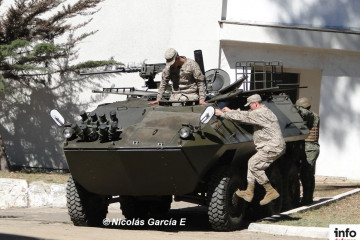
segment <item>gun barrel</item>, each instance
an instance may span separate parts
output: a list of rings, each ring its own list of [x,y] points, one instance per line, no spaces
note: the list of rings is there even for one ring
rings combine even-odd
[[[194,53],[194,57],[196,62],[198,63],[203,75],[205,75],[204,66],[202,51],[200,50],[195,50]]]
[[[140,67],[115,67],[115,69],[109,68],[110,67],[105,67],[105,70],[99,71],[98,69],[97,71],[85,70],[79,72],[79,75],[91,75],[102,74],[119,73],[127,73],[136,72],[140,72],[142,68]]]

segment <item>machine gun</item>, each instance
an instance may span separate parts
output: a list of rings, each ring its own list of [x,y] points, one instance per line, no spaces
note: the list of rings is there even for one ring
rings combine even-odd
[[[127,97],[147,97],[148,99],[152,99],[156,98],[156,93],[148,90],[149,89],[158,89],[158,82],[154,81],[156,74],[161,72],[166,67],[166,63],[147,64],[143,63],[141,67],[110,66],[106,66],[103,70],[83,70],[78,73],[81,75],[110,74],[117,73],[126,73],[139,72],[139,76],[144,79],[147,90],[138,90],[132,87],[122,88],[104,88],[101,90],[93,90],[94,93],[109,93],[114,94],[127,95]],[[208,96],[214,95],[219,90],[229,86],[230,82],[230,78],[228,74],[224,71],[220,69],[212,69],[205,72],[204,67],[203,59],[201,50],[195,50],[194,53],[195,60],[199,65],[202,72],[205,76],[205,81],[206,91]],[[165,94],[164,97],[169,96],[169,94]]]
[[[147,79],[147,81],[145,81],[146,86],[150,89],[156,89],[157,87],[157,85],[154,80],[156,74],[162,72],[166,65],[165,63],[158,63],[156,64],[143,64],[141,68],[140,74],[139,74],[143,79]]]
[[[300,87],[298,83],[294,83],[288,84],[283,82],[282,78],[283,72],[283,66],[281,62],[277,61],[265,62],[267,61],[244,61],[236,62],[235,69],[235,76],[237,80],[231,84],[229,75],[224,70],[218,69],[211,69],[205,72],[202,54],[201,50],[194,50],[195,61],[199,64],[201,70],[205,76],[205,81],[207,100],[208,103],[217,102],[225,102],[240,97],[245,98],[255,93],[261,94],[264,98],[275,92],[281,93],[287,91],[291,98],[293,94],[289,94],[292,91],[297,91],[297,89],[307,87]],[[88,75],[97,74],[116,73],[139,72],[139,76],[145,80],[147,90],[140,90],[131,87],[123,88],[104,88],[101,90],[93,90],[94,93],[107,93],[125,95],[128,97],[144,97],[150,100],[156,99],[156,92],[147,89],[157,89],[157,84],[154,80],[156,74],[162,72],[166,65],[165,63],[149,64],[144,64],[140,67],[108,66],[102,71],[80,72],[80,75]],[[164,95],[168,97],[169,93]]]
[[[154,80],[156,74],[162,72],[166,65],[165,63],[149,64],[145,64],[145,63],[140,67],[135,67],[113,66],[107,66],[102,70],[88,71],[90,70],[83,70],[79,72],[79,75],[91,75],[102,74],[123,73],[128,73],[139,72],[140,77],[144,79],[145,81],[146,87],[150,89],[156,89],[157,85]]]

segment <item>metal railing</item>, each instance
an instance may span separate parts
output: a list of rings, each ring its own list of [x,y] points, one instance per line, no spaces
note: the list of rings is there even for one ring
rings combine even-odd
[[[267,62],[265,61],[241,61],[236,63],[235,69],[235,73],[236,81],[247,75],[247,78],[242,85],[244,91],[260,89],[270,88],[277,87],[282,81],[283,66],[282,62],[278,61]]]

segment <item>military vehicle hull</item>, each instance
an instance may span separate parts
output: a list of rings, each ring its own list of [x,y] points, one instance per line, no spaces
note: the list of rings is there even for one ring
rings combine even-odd
[[[238,228],[243,221],[244,209],[260,207],[254,203],[249,205],[243,202],[238,207],[230,206],[232,194],[238,187],[246,188],[247,161],[256,151],[253,142],[253,127],[225,119],[213,117],[207,125],[200,122],[200,117],[207,106],[157,106],[149,105],[147,100],[136,98],[130,98],[126,101],[113,103],[101,106],[88,115],[106,116],[102,121],[109,126],[112,121],[109,112],[116,112],[116,122],[118,122],[118,134],[116,138],[108,139],[100,138],[90,140],[80,134],[65,141],[64,150],[72,177],[68,185],[68,199],[72,198],[69,193],[78,193],[78,203],[84,196],[94,202],[93,197],[102,211],[94,217],[84,208],[81,212],[84,217],[79,220],[79,211],[70,207],[69,212],[74,223],[78,225],[96,225],[104,215],[104,206],[114,201],[120,201],[123,212],[127,218],[148,216],[153,206],[157,206],[156,214],[161,209],[165,212],[169,210],[172,199],[192,202],[209,206],[209,217],[213,228],[217,230],[230,230]],[[270,108],[277,116],[288,147],[287,153],[273,165],[267,172],[272,183],[284,197],[272,204],[273,212],[294,207],[299,200],[298,159],[291,154],[293,147],[307,137],[308,132],[290,100],[285,96],[274,95],[264,100],[264,104]],[[212,212],[222,211],[226,205],[235,216],[226,216],[228,223],[224,224],[222,219],[212,218]],[[227,195],[222,205],[218,205],[219,199],[213,197],[219,194]],[[184,138],[180,133],[183,127],[191,130],[190,135]],[[265,193],[257,186],[255,202]],[[78,121],[79,125],[86,123],[90,127],[95,125],[88,121]],[[236,104],[241,107],[244,103],[243,99],[239,99]],[[219,188],[223,181],[227,182],[224,189]],[[91,212],[99,212],[99,208],[94,207]]]
[[[288,95],[283,94],[283,87],[290,87],[280,79],[283,68],[280,62],[247,61],[237,63],[235,67],[237,81],[229,85],[230,79],[225,71],[218,69],[212,70],[206,75],[207,105],[197,105],[193,102],[184,102],[178,103],[164,100],[158,105],[149,105],[149,100],[156,98],[156,93],[148,91],[140,91],[133,88],[105,88],[96,92],[127,95],[127,100],[98,106],[92,113],[80,113],[82,119],[71,125],[65,123],[63,117],[57,111],[50,113],[57,124],[64,127],[65,142],[63,148],[71,174],[67,186],[67,204],[70,217],[75,225],[100,226],[106,216],[108,205],[113,202],[119,202],[123,215],[128,219],[143,219],[155,216],[162,218],[170,209],[172,201],[186,201],[207,206],[210,226],[215,230],[226,231],[239,229],[250,218],[271,215],[298,206],[300,198],[299,164],[303,143],[309,132]],[[253,126],[213,116],[214,108],[228,107],[232,109],[243,108],[247,97],[255,93],[261,94],[263,102],[277,116],[286,145],[286,153],[267,168],[266,173],[272,186],[280,193],[280,197],[265,206],[258,205],[265,193],[263,188],[256,183],[254,198],[250,204],[240,198],[234,202],[233,195],[238,188],[245,189],[247,184],[247,167],[249,158],[256,152],[253,140]],[[150,77],[147,86],[155,87],[154,76],[164,68],[165,64],[143,66],[141,76],[145,78]],[[195,59],[201,59],[199,65],[203,67],[202,58],[195,54]]]
[[[131,195],[135,196],[154,195],[182,195],[192,193],[211,168],[222,163],[217,160],[228,151],[242,153],[231,162],[246,161],[255,151],[252,139],[252,127],[225,120],[214,119],[213,123],[201,127],[200,116],[206,106],[184,106],[176,107],[148,106],[145,100],[134,99],[129,101],[110,104],[96,110],[98,115],[118,108],[119,123],[122,124],[122,116],[133,115],[129,124],[125,119],[122,131],[118,140],[101,143],[97,141],[91,142],[76,139],[68,141],[64,149],[69,168],[75,180],[87,190],[94,193],[106,195]],[[303,140],[306,136],[306,131],[302,132],[297,126],[285,126],[289,122],[302,124],[302,120],[297,118],[295,111],[292,119],[280,117],[285,139],[289,141]],[[198,128],[190,139],[181,139],[179,131],[183,124],[189,124]],[[276,114],[281,115],[285,109],[276,108],[277,104],[272,101],[271,103],[265,102]],[[282,108],[285,102],[287,107],[291,107],[291,102],[282,101]]]

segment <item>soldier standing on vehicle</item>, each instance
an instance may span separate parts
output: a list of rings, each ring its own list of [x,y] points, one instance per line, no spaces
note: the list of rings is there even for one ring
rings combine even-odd
[[[318,115],[310,110],[311,106],[310,100],[307,98],[301,98],[296,101],[295,106],[301,116],[305,122],[310,132],[309,136],[305,140],[305,156],[301,160],[300,174],[300,178],[303,188],[303,197],[301,203],[303,205],[311,204],[313,201],[313,194],[315,186],[315,169],[316,161],[319,155],[320,151],[320,147],[318,142],[319,136],[319,129],[320,119]],[[306,156],[306,160],[304,159]]]
[[[199,66],[195,60],[189,59],[184,56],[179,56],[177,51],[173,48],[169,48],[165,53],[166,65],[162,73],[162,78],[158,92],[157,96],[157,100],[151,102],[148,104],[157,104],[162,99],[165,88],[169,81],[172,81],[172,93],[169,100],[172,101],[199,101],[199,104],[206,104],[205,99],[205,91],[204,76],[201,71]]]
[[[226,107],[221,110],[216,108],[215,115],[245,123],[254,125],[254,131],[253,140],[256,147],[257,153],[250,158],[248,162],[247,183],[247,189],[244,191],[237,190],[234,194],[233,199],[234,204],[236,201],[236,196],[243,198],[246,202],[251,202],[254,195],[255,181],[264,187],[266,191],[264,198],[260,201],[260,205],[265,205],[280,196],[279,194],[271,185],[268,178],[265,173],[265,169],[285,152],[286,147],[277,118],[273,112],[263,104],[260,95],[255,94],[247,98],[247,104],[244,106],[250,106],[250,111],[241,111],[240,109],[232,110]]]

